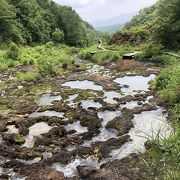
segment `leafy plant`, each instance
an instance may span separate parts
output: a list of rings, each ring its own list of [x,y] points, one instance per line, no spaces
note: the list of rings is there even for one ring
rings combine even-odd
[[[62,43],[64,40],[64,32],[61,30],[57,28],[56,28],[54,32],[52,34],[52,40],[57,43]]]
[[[12,43],[11,43],[9,48],[7,52],[7,58],[13,59],[14,60],[18,60],[19,56],[19,52],[20,54],[19,49],[19,48],[16,44]]]

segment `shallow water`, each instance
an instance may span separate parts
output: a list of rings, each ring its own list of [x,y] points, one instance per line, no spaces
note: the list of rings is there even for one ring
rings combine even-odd
[[[134,126],[128,133],[133,141],[124,144],[121,149],[112,150],[110,154],[113,157],[109,159],[104,159],[98,163],[98,159],[93,156],[89,156],[88,158],[81,158],[77,157],[73,160],[67,165],[63,165],[59,163],[53,164],[53,168],[64,173],[66,177],[71,177],[77,175],[77,171],[76,167],[79,165],[89,165],[93,167],[99,168],[102,163],[115,159],[120,159],[134,152],[144,152],[145,150],[144,144],[148,138],[145,136],[151,137],[156,135],[159,129],[162,129],[161,134],[162,137],[168,136],[172,130],[170,126],[166,120],[166,114],[163,114],[164,109],[159,107],[158,106],[158,110],[154,111],[144,112],[135,116],[133,120]],[[98,117],[103,120],[102,122],[102,126],[100,129],[100,133],[89,141],[85,141],[82,146],[90,147],[93,142],[100,141],[106,141],[112,138],[117,138],[118,133],[114,130],[106,129],[105,127],[108,122],[119,116],[121,116],[122,112],[118,111],[103,111],[97,113]],[[123,87],[122,90],[125,95],[134,94],[138,93],[134,91],[148,91],[149,86],[148,82],[154,79],[156,75],[150,75],[149,77],[137,76],[126,76],[122,78],[118,78],[113,81],[121,85],[128,85],[128,88]],[[29,128],[29,134],[25,138],[26,141],[23,146],[25,147],[32,148],[34,144],[34,137],[39,136],[44,133],[48,133],[53,127],[44,122],[40,122],[35,124]],[[94,82],[86,80],[82,81],[70,81],[61,85],[66,86],[74,89],[91,90],[96,90],[98,91],[103,90],[103,87],[95,84]],[[63,98],[60,96],[51,96],[51,92],[47,92],[47,94],[42,95],[39,100],[39,105],[51,105],[52,102],[56,100],[60,100]],[[122,97],[121,93],[113,91],[108,92],[104,91],[103,101],[112,104],[118,103],[112,98],[120,98]],[[82,127],[79,121],[64,126],[67,131],[75,130],[77,132],[74,134],[80,134],[88,131],[87,127]],[[29,117],[49,116],[51,117],[55,116],[65,118],[63,112],[49,111],[43,112],[36,112],[32,113]],[[101,108],[102,106],[99,102],[95,102],[91,99],[81,100],[81,105],[84,109],[88,110],[89,107]],[[96,73],[102,75],[112,75],[109,71],[100,66],[95,66],[86,72],[92,73]],[[69,106],[77,107],[76,106],[78,103],[73,102],[78,96],[80,94],[75,94],[69,96],[67,100]],[[121,105],[122,109],[124,107],[131,109],[138,106],[136,100],[131,102],[127,102],[125,105]],[[15,126],[8,126],[8,133],[18,133],[18,129],[15,129]],[[67,150],[71,151],[76,149],[80,145],[68,145]],[[31,161],[24,162],[27,164],[31,164],[35,162],[39,162],[42,158],[38,158]],[[46,152],[42,154],[44,160],[53,154]],[[149,96],[145,102],[147,103],[153,96]],[[10,176],[15,176],[13,172],[9,172],[13,174]],[[0,135],[0,145],[2,140]],[[0,174],[2,170],[0,166]]]
[[[137,76],[138,75],[134,76],[127,76],[120,78],[115,79],[114,82],[115,82],[121,85],[126,85],[130,86],[128,88],[124,88],[124,87],[121,89],[123,93],[127,95],[128,94],[132,94],[136,93],[133,91],[148,91],[149,85],[148,83],[152,80],[154,80],[156,76],[157,75],[151,74],[149,77]]]
[[[77,176],[78,174],[76,167],[79,165],[87,165],[98,168],[98,161],[95,157],[91,156],[89,156],[89,157],[85,159],[84,157],[84,159],[79,157],[76,157],[75,160],[74,160],[70,163],[67,165],[63,165],[59,163],[57,163],[53,164],[53,168],[54,168],[59,171],[63,172],[66,177],[68,177]]]
[[[72,107],[76,107],[77,105],[78,104],[73,101],[80,95],[78,94],[73,94],[75,95],[70,95],[66,101],[67,101],[69,106]]]
[[[120,111],[103,111],[98,113],[98,117],[101,119],[103,119],[102,124],[102,128],[101,126],[100,133],[96,136],[91,139],[93,140],[87,141],[85,141],[83,145],[84,146],[90,147],[93,142],[100,141],[107,141],[109,139],[113,138],[117,138],[117,134],[119,134],[114,130],[110,130],[105,128],[106,124],[110,121],[119,116],[122,114]]]
[[[76,134],[85,133],[83,132],[88,132],[88,131],[87,127],[83,127],[81,126],[79,121],[72,123],[73,124],[69,124],[65,126],[64,126],[67,132],[68,131],[75,130],[76,132]]]
[[[121,94],[113,91],[109,91],[111,92],[104,92],[104,100],[103,98],[104,102],[106,102],[110,104],[116,104],[117,102],[117,101],[113,99],[115,98],[120,98],[123,96]]]
[[[14,126],[16,125],[8,125],[10,126],[5,127],[9,130],[5,133],[10,134],[18,134],[19,132],[19,130]]]
[[[99,76],[99,74],[103,76],[110,77],[114,76],[112,75],[113,73],[108,69],[106,69],[102,66],[96,65],[92,65],[94,66],[90,66],[90,68],[86,70],[88,73],[94,74],[98,74]]]
[[[86,110],[88,110],[88,108],[93,107],[93,108],[97,108],[98,109],[102,107],[102,105],[98,102],[94,102],[94,100],[82,100],[81,103],[82,108]]]
[[[160,134],[159,135],[161,139],[165,139],[166,138],[172,133],[172,129],[170,125],[166,120],[166,116],[168,115],[162,113],[164,109],[160,108],[159,109],[154,111],[142,112],[141,114],[135,115],[134,120],[133,118],[134,127],[129,132],[129,134],[131,138],[133,141],[126,143],[121,149],[117,150],[113,150],[110,155],[111,155],[115,158],[121,159],[121,158],[125,157],[130,154],[136,152],[136,153],[145,151],[145,147],[144,144],[147,140],[148,139],[153,139],[157,137],[157,135],[159,132],[160,130]]]
[[[46,111],[42,112],[35,112],[30,114],[29,117],[34,118],[41,117],[41,116],[56,117],[62,117],[63,118],[64,117],[64,113],[60,112],[52,111]]]
[[[67,101],[71,102],[75,100],[78,96],[80,94],[73,94],[75,95],[70,95]]]
[[[136,107],[140,107],[142,105],[138,105],[138,102],[136,101],[130,101],[132,102],[128,102],[125,104],[120,106],[123,108],[132,109]]]
[[[52,94],[46,93],[48,94],[44,94],[38,99],[38,103],[40,106],[47,105],[52,105],[53,100],[54,101],[58,101],[62,99],[63,98],[59,95],[55,96],[50,95]]]
[[[149,103],[149,100],[153,98],[153,95],[150,96],[149,95],[146,99],[145,103]]]
[[[32,148],[34,144],[34,137],[38,136],[42,134],[47,133],[52,129],[52,127],[48,125],[48,124],[44,122],[39,122],[41,123],[37,123],[30,127],[29,128],[29,133],[25,138],[25,144],[24,142],[23,147]]]
[[[111,111],[105,110],[107,111],[98,112],[98,114],[97,114],[100,119],[103,119],[102,126],[103,127],[105,127],[108,122],[119,116],[121,116],[122,113],[119,111]]]
[[[103,90],[103,87],[99,85],[96,85],[94,82],[86,80],[81,81],[77,80],[78,81],[70,81],[63,84],[62,85],[62,86],[66,86],[71,88],[74,89],[91,90],[96,90],[98,91]]]
[[[106,163],[110,160],[123,158],[130,154],[136,152],[134,153],[144,152],[145,148],[144,144],[147,140],[147,137],[155,137],[161,128],[161,132],[160,136],[162,139],[166,138],[171,134],[172,130],[171,126],[170,126],[166,120],[167,115],[162,113],[164,109],[159,107],[158,110],[146,112],[142,112],[141,114],[135,115],[134,120],[133,118],[134,127],[129,132],[130,138],[131,136],[132,141],[125,143],[121,148],[117,150],[114,150],[109,154],[113,157],[109,159],[103,159],[103,160],[99,162],[96,158],[90,157],[89,156],[89,160],[85,159],[79,158],[78,157],[68,165],[64,165],[57,163],[53,165],[53,167],[60,171],[64,172],[64,173],[67,177],[71,177],[77,175],[77,171],[76,167],[79,165],[89,165],[93,167],[99,168],[102,163]],[[101,133],[90,141],[86,141],[83,145],[89,147],[93,142],[98,141],[105,141],[113,137],[117,139],[117,133],[109,130],[105,129],[106,124],[110,121],[116,117],[121,115],[121,112],[117,111],[106,111],[102,112],[99,112],[98,115],[99,118],[103,118]],[[73,150],[76,147],[72,147]]]

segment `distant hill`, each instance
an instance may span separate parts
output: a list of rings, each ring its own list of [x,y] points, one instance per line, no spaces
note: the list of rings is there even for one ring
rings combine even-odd
[[[116,32],[118,32],[116,31],[120,29],[125,25],[121,24],[114,24],[116,25],[105,26],[97,27],[96,30],[99,31],[107,33],[111,34],[110,35]]]
[[[117,31],[112,37],[110,41],[110,44],[120,44],[132,42],[141,43],[139,42],[144,42],[149,39],[149,38],[152,34],[152,32],[151,28],[153,25],[153,23],[157,16],[158,3],[155,4],[149,7],[143,9],[139,11],[139,13],[130,20],[132,21],[127,22],[122,29],[122,31]]]
[[[102,19],[96,20],[92,22],[89,23],[95,27],[95,28],[105,26],[109,26],[113,25],[124,24],[132,19],[132,17],[138,14],[138,12],[132,12],[134,13],[122,14],[117,16],[109,19]]]
[[[179,28],[180,22],[179,24],[180,15],[179,11],[180,7],[180,1],[178,0],[159,0],[153,5],[149,7],[145,8],[141,10],[140,11],[138,15],[134,16],[130,22],[126,23],[122,30],[114,34],[110,41],[110,44],[120,44],[132,42],[138,44],[143,43],[147,41],[152,40],[156,42],[161,43],[164,47],[180,49],[180,33]]]

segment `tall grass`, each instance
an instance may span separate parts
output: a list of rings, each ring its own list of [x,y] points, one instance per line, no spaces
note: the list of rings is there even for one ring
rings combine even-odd
[[[169,111],[170,117],[172,124],[173,129],[174,127],[174,134],[173,134],[168,138],[162,139],[160,142],[158,137],[151,140],[151,146],[149,152],[150,155],[153,161],[152,162],[152,167],[155,167],[158,172],[159,179],[172,180],[179,180],[180,178],[180,67],[179,60],[178,62],[177,60],[170,63],[173,64],[161,71],[160,75],[156,78],[156,80],[154,84],[154,89],[159,92],[159,93],[161,97],[166,103],[167,107]]]
[[[63,69],[59,70],[63,63],[70,64],[68,65],[73,64],[74,60],[73,56],[70,56],[74,53],[78,53],[80,49],[73,47],[69,47],[63,44],[55,44],[51,42],[48,43],[44,45],[40,45],[35,47],[19,47],[18,51],[16,51],[15,58],[13,52],[15,48],[8,50],[0,52],[0,70],[3,71],[7,70],[9,68],[14,67],[17,65],[31,65],[35,66],[38,70],[38,73],[43,76],[48,75],[57,74]],[[26,76],[28,80],[30,76],[34,76],[31,73],[31,75],[27,73],[26,75],[22,75],[19,77]]]
[[[151,136],[146,134],[145,135],[144,137],[146,137],[148,142],[148,147],[149,147],[147,152],[145,158],[142,158],[143,163],[144,162],[148,169],[152,169],[154,173],[155,172],[157,179],[178,180],[180,177],[180,149],[180,138],[179,140],[180,134],[180,125],[176,123],[176,125],[174,125],[174,131],[171,132],[168,136],[166,135],[162,136],[162,131],[164,131],[164,125],[160,126],[157,132],[152,134]]]
[[[104,45],[105,50],[104,51],[100,50],[99,51],[95,45],[88,48],[81,50],[79,54],[80,58],[83,59],[90,60],[96,63],[100,64],[107,60],[110,61],[115,61],[120,60],[122,59],[122,55],[125,53],[131,52],[135,50],[135,48],[134,47],[129,45],[119,46],[115,45],[111,46],[107,45]]]

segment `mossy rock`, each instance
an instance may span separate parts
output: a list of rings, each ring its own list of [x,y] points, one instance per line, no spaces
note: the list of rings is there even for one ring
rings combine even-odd
[[[25,139],[18,135],[15,135],[13,138],[13,140],[14,144],[21,145],[25,143]]]

